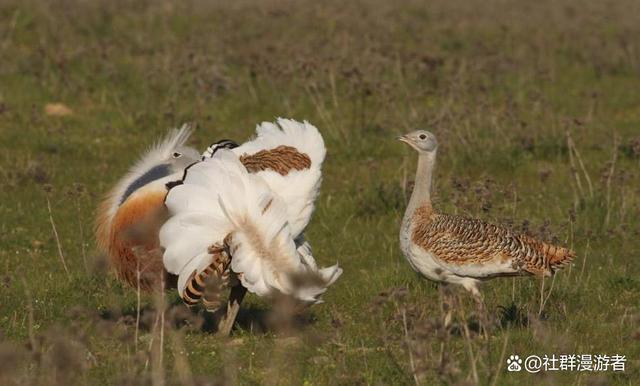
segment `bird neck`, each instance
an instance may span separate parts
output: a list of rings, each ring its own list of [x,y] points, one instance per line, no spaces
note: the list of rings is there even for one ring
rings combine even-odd
[[[430,209],[432,208],[430,192],[431,192],[433,172],[436,156],[436,152],[435,151],[428,153],[419,155],[415,181],[413,190],[407,209],[406,213],[409,217],[418,208],[426,206]]]

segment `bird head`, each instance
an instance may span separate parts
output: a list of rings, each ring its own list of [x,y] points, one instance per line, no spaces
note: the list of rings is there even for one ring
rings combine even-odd
[[[437,140],[433,134],[425,130],[417,130],[398,137],[397,139],[409,145],[416,150],[421,154],[425,154],[435,152],[438,146]]]
[[[171,154],[168,163],[172,165],[173,170],[181,170],[200,159],[200,155],[197,150],[193,148],[185,146],[177,146]]]

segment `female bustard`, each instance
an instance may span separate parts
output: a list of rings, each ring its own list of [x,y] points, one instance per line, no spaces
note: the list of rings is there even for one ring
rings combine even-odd
[[[480,281],[501,276],[527,275],[550,276],[557,270],[570,263],[575,256],[573,251],[538,241],[526,235],[519,234],[499,225],[490,224],[481,220],[438,213],[432,206],[430,194],[437,148],[437,142],[434,135],[424,130],[418,130],[397,138],[418,151],[419,157],[414,189],[403,219],[400,232],[400,243],[403,253],[413,268],[428,279],[439,282],[459,284],[479,299],[480,295],[477,287]]]

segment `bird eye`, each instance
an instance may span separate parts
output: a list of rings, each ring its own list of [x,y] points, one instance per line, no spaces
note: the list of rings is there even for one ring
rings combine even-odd
[[[418,137],[423,140],[427,138],[428,137],[424,134],[422,134]]]
[[[182,153],[178,152],[175,152],[172,154],[173,158],[178,158],[182,156]]]

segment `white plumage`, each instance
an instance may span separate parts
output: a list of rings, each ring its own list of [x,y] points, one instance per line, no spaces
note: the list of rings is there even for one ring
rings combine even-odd
[[[276,124],[269,122],[264,122],[256,127],[257,136],[252,140],[230,150],[239,156],[255,154],[265,150],[275,149],[284,146],[292,147],[302,154],[306,154],[310,160],[310,167],[303,170],[291,170],[285,176],[271,169],[256,172],[287,205],[288,220],[294,237],[299,236],[309,222],[319,190],[321,182],[321,167],[326,155],[326,150],[323,139],[316,127],[305,121],[301,123],[294,120],[279,118]]]
[[[321,180],[321,168],[326,152],[321,135],[315,127],[306,122],[302,123],[291,120],[279,119],[278,124],[264,123],[258,126],[256,138],[231,150],[211,148],[204,155],[204,160],[188,168],[181,182],[170,190],[165,201],[170,217],[160,230],[160,243],[165,248],[164,257],[165,268],[170,272],[178,275],[178,290],[183,297],[191,280],[209,267],[213,261],[212,246],[223,246],[230,257],[230,270],[247,290],[260,296],[286,294],[309,303],[319,303],[319,297],[343,272],[337,265],[319,270],[308,245],[301,235],[310,219]]]

